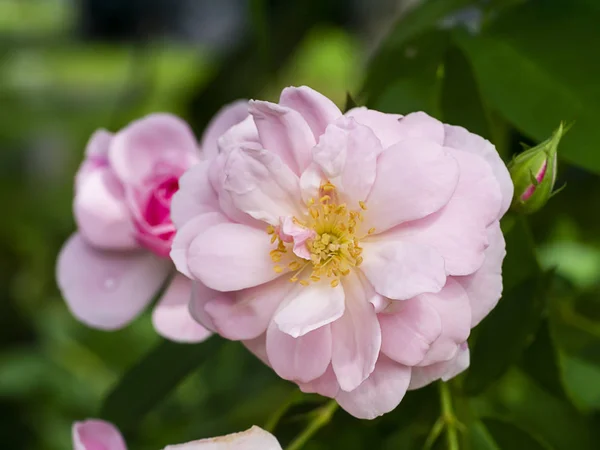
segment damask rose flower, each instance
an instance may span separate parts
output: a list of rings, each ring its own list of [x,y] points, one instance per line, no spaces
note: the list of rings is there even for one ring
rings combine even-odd
[[[247,102],[243,101],[224,108],[215,118],[205,134],[200,153],[195,137],[186,123],[175,116],[164,114],[154,114],[134,122],[114,135],[104,130],[96,131],[88,142],[85,158],[76,175],[75,186],[74,213],[78,228],[61,250],[57,265],[57,280],[68,306],[75,317],[91,327],[108,330],[121,328],[135,318],[149,303],[170,274],[174,272],[169,256],[175,229],[170,217],[170,206],[173,195],[179,188],[179,177],[201,159],[208,160],[217,155],[216,137],[247,116]],[[188,308],[191,290],[190,280],[181,275],[175,275],[153,311],[153,322],[156,329],[163,336],[176,341],[195,342],[205,339],[210,333],[191,318]]]
[[[177,445],[169,445],[163,450],[281,450],[281,447],[274,436],[258,427],[254,426],[248,430],[220,437],[200,440]],[[127,450],[127,446],[119,430],[114,425],[101,420],[92,419],[77,423],[72,426],[73,450]]]
[[[240,340],[283,378],[296,382],[302,390],[335,398],[344,409],[359,418],[373,418],[397,407],[407,389],[419,388],[437,379],[449,379],[469,366],[467,339],[471,328],[481,321],[497,303],[502,291],[501,266],[505,251],[499,220],[510,205],[513,188],[508,172],[491,143],[459,127],[444,124],[420,112],[403,117],[358,107],[343,114],[328,98],[306,87],[284,89],[279,104],[251,100],[249,118],[233,127],[218,140],[221,152],[214,161],[200,164],[183,175],[186,183],[174,197],[172,212],[177,231],[171,254],[177,268],[197,282],[191,306],[192,315],[208,328],[231,340]]]

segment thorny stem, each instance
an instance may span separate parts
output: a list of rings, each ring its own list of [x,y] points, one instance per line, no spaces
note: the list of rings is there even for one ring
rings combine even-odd
[[[314,418],[310,422],[303,432],[298,435],[289,445],[286,450],[299,450],[323,427],[329,423],[338,406],[334,399],[330,401],[318,410],[317,410]]]
[[[442,418],[446,426],[446,433],[448,448],[450,450],[459,450],[459,445],[457,424],[457,420],[453,410],[451,394],[448,383],[444,382],[439,382],[440,390],[440,398],[442,410]]]

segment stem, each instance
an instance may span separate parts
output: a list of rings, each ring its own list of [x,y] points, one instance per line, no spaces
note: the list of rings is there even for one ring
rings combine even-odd
[[[288,398],[271,416],[265,425],[264,429],[269,432],[273,432],[280,420],[285,414],[290,407],[296,403],[299,397],[299,391],[295,390]]]
[[[447,430],[446,434],[448,447],[449,450],[459,450],[459,443],[456,425],[457,422],[454,414],[449,386],[446,382],[439,382],[440,390],[440,398],[442,409],[442,417],[447,426]]]
[[[328,403],[317,411],[315,416],[308,425],[303,432],[298,435],[289,445],[286,450],[299,450],[323,427],[329,423],[338,406],[337,402],[331,399]]]

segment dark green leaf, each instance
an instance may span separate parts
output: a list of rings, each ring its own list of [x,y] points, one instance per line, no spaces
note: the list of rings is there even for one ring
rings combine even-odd
[[[597,144],[600,140],[600,86],[597,81],[600,76],[600,58],[594,57],[600,45],[600,35],[597,31],[600,18],[598,12],[579,4],[564,2],[531,1],[503,16],[481,35],[473,36],[465,32],[455,32],[455,39],[463,49],[473,65],[481,90],[488,102],[524,133],[537,140],[544,140],[560,121],[575,121],[575,125],[561,144],[559,156],[600,174],[600,154],[597,150]]]
[[[526,350],[523,354],[521,362],[521,366],[526,373],[530,376],[546,390],[559,398],[566,398],[561,376],[561,372],[557,350],[550,332],[549,326],[547,320],[544,320],[541,325],[534,341]]]
[[[200,344],[179,344],[164,340],[124,375],[118,384],[108,395],[101,410],[101,417],[112,422],[124,431],[131,429],[155,406],[163,400],[175,387],[214,353],[223,342],[217,335]]]
[[[495,442],[498,450],[549,450],[550,446],[537,439],[522,429],[513,424],[495,419],[483,419],[483,424],[487,429],[488,432]]]
[[[510,366],[518,361],[523,351],[532,341],[540,322],[545,303],[545,297],[549,281],[549,275],[541,276],[534,274],[507,291],[503,296],[498,305],[479,327],[477,338],[471,354],[471,364],[465,380],[464,390],[470,395],[479,394],[506,372]]]
[[[503,263],[503,283],[505,291],[515,286],[524,280],[539,272],[540,270],[535,251],[535,245],[527,219],[525,217],[509,215],[504,218],[502,224],[506,242],[506,257]]]
[[[485,427],[481,422],[475,422],[469,425],[468,432],[469,448],[473,450],[501,450],[496,443],[488,431]]]

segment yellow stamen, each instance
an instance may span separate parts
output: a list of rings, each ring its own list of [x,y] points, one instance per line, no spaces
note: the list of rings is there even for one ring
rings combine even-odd
[[[338,286],[340,281],[338,278],[333,279],[330,283],[331,287],[334,288]]]
[[[367,210],[367,207],[364,201],[358,201],[359,205],[362,210]]]

